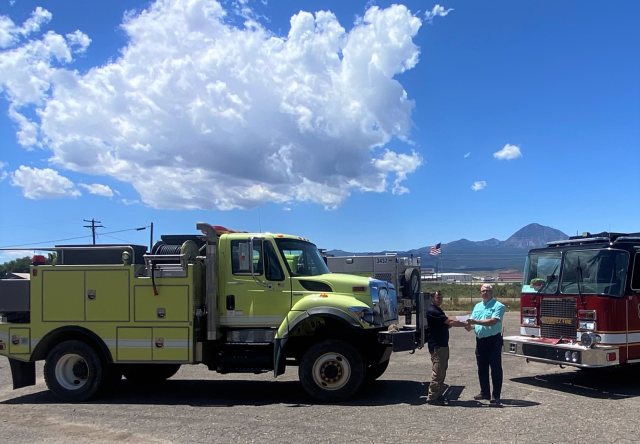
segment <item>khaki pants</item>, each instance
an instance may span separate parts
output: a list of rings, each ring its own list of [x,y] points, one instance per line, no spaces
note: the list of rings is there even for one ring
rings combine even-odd
[[[441,395],[444,386],[444,382],[448,366],[449,354],[449,347],[440,347],[434,349],[433,353],[431,353],[432,369],[432,377],[429,388],[428,400],[436,400],[439,395]]]

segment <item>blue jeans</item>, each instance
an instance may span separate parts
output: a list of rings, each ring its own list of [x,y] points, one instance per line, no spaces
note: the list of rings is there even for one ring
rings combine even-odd
[[[503,373],[501,364],[502,342],[502,335],[498,334],[485,338],[476,338],[476,355],[479,381],[481,389],[481,394],[488,396],[492,395],[494,399],[500,399],[503,377]],[[490,390],[489,374],[491,370],[491,378],[493,386],[493,394]]]

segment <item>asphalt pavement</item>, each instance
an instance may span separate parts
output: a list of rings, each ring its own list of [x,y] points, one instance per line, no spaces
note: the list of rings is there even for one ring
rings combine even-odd
[[[8,360],[0,357],[0,436],[10,443],[198,443],[293,442],[421,443],[428,442],[475,443],[628,443],[640,441],[638,421],[640,386],[636,368],[616,371],[590,372],[535,363],[528,364],[521,358],[503,357],[504,379],[502,407],[472,400],[479,391],[474,354],[475,338],[460,327],[451,330],[451,360],[446,382],[449,386],[446,396],[450,399],[444,407],[425,404],[431,365],[428,351],[395,353],[387,372],[377,381],[368,385],[352,400],[343,404],[319,404],[309,398],[297,381],[297,368],[288,368],[286,374],[274,380],[271,373],[256,375],[219,375],[202,366],[184,366],[176,376],[158,387],[142,388],[123,380],[116,390],[101,400],[79,404],[60,403],[47,390],[39,362],[37,386],[12,391]],[[505,315],[505,334],[518,334],[518,313],[510,312]]]

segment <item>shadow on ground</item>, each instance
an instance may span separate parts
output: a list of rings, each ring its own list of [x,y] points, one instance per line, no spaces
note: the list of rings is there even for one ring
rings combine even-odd
[[[531,386],[553,390],[596,399],[625,399],[640,396],[640,386],[637,374],[640,369],[636,366],[617,369],[587,370],[572,370],[566,372],[515,378],[511,379],[512,382],[526,384]]]
[[[123,379],[116,389],[106,396],[89,403],[101,405],[115,404],[174,405],[189,405],[195,407],[230,407],[238,405],[248,405],[257,406],[275,404],[287,404],[291,407],[306,407],[319,404],[311,399],[298,381],[268,381],[228,380],[224,381],[196,380],[170,380],[152,387],[135,385]],[[429,384],[414,381],[380,380],[370,384],[366,384],[354,398],[339,405],[366,406],[383,406],[399,404],[421,405],[425,403]],[[26,404],[59,404],[60,400],[47,390],[14,398],[0,403],[5,405]]]

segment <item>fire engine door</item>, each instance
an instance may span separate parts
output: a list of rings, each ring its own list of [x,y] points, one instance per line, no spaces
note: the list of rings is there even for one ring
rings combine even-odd
[[[627,336],[628,348],[628,354],[627,359],[630,360],[640,359],[640,253],[636,252],[635,257],[630,259],[633,266],[631,282],[631,287],[632,291],[626,295],[628,323],[628,332]]]
[[[222,288],[221,315],[220,321],[222,325],[238,327],[279,327],[290,309],[291,305],[291,293],[289,279],[284,272],[282,265],[274,247],[269,240],[257,239],[230,240],[231,257],[225,259],[228,263]]]

